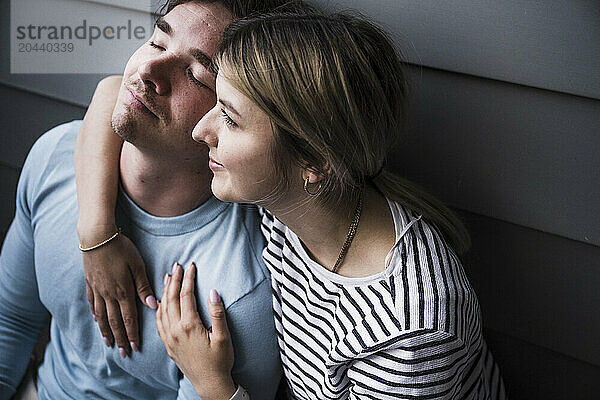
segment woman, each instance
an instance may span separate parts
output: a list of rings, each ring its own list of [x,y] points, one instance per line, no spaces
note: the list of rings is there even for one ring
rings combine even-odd
[[[389,398],[505,398],[501,379],[482,337],[479,305],[457,257],[469,247],[468,233],[454,215],[438,201],[385,169],[384,160],[397,140],[403,117],[406,88],[401,72],[401,62],[391,42],[382,31],[364,19],[347,15],[279,14],[238,21],[228,28],[217,56],[217,105],[194,127],[193,138],[209,145],[213,195],[224,201],[250,203],[262,206],[263,232],[269,243],[262,254],[271,272],[275,319],[282,361],[292,397],[301,399],[342,398],[384,399]],[[227,379],[232,360],[225,324],[214,319],[212,336],[203,329],[190,300],[194,267],[185,272],[177,265],[172,276],[166,276],[162,302],[157,313],[157,326],[167,350],[199,391],[212,383],[202,378],[203,371],[216,371],[222,385],[232,385]],[[209,302],[219,304],[215,292]],[[97,211],[89,204],[81,208]]]

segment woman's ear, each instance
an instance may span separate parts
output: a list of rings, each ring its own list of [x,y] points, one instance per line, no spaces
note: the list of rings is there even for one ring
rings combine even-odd
[[[330,172],[330,168],[329,163],[326,162],[320,170],[310,166],[305,167],[302,173],[302,179],[305,180],[308,178],[308,183],[311,184],[318,183],[324,180]]]
[[[312,169],[305,169],[302,174],[303,181],[308,179],[308,184],[313,184],[318,183],[325,179],[325,175],[322,174]]]

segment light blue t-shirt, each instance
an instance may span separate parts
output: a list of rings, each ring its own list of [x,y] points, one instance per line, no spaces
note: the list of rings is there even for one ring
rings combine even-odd
[[[51,313],[51,340],[46,350],[44,362],[39,370],[38,389],[41,399],[198,399],[191,385],[168,356],[157,333],[154,311],[138,303],[141,351],[123,360],[115,348],[107,348],[91,315],[86,295],[83,268],[76,230],[77,208],[73,161],[74,143],[82,121],[74,121],[55,128],[43,135],[33,147],[24,166],[18,186],[16,215],[7,234],[0,257],[0,399],[10,398],[21,379],[40,330]],[[197,289],[198,309],[206,325],[209,321],[206,305],[209,291],[214,288],[221,294],[225,305],[235,353],[234,380],[246,388],[254,399],[273,399],[280,377],[280,365],[272,312],[270,278],[261,256],[264,240],[260,232],[260,218],[255,207],[224,203],[212,198],[198,208],[182,216],[165,218],[151,216],[138,207],[120,190],[117,209],[117,223],[138,248],[144,259],[149,279],[158,298],[162,296],[163,278],[176,260],[184,266],[192,260],[197,264]]]

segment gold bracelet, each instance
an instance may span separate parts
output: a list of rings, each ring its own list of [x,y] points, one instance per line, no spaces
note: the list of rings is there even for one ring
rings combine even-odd
[[[83,252],[87,252],[98,248],[108,243],[112,240],[116,238],[121,232],[121,228],[118,228],[117,232],[113,235],[107,239],[96,245],[88,248],[83,248],[81,244],[79,244],[79,249]]]

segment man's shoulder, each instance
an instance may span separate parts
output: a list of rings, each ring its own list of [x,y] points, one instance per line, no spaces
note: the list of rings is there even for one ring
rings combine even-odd
[[[30,150],[22,170],[26,171],[32,169],[44,168],[50,159],[56,158],[56,152],[66,153],[73,153],[77,135],[82,122],[81,120],[76,120],[59,125],[47,131],[38,138]]]
[[[261,233],[260,227],[261,219],[258,209],[255,205],[247,204],[229,203],[225,210],[221,214],[220,231],[217,236],[221,245],[227,243],[230,249],[236,249],[239,253],[244,255],[244,264],[255,267],[258,281],[263,280],[269,276],[268,271],[264,263],[262,256],[262,252],[266,244],[264,237]]]
[[[82,121],[77,120],[59,125],[42,134],[33,145],[29,152],[22,169],[18,191],[27,197],[34,196],[44,184],[47,176],[54,176],[56,179],[63,178],[65,174],[74,175],[73,162],[73,156],[76,138]],[[64,173],[56,174],[57,169]]]
[[[30,150],[30,154],[35,152],[45,154],[50,154],[54,152],[58,146],[63,147],[73,150],[74,148],[76,138],[82,122],[81,120],[74,120],[69,122],[59,125],[43,133],[36,141]]]
[[[253,250],[254,251],[254,255],[262,269],[264,266],[262,256],[261,257],[262,251],[266,245],[265,239],[260,230],[261,218],[258,207],[254,205],[233,203],[228,209],[229,216],[237,226],[235,230],[235,235],[237,239],[245,239]]]

